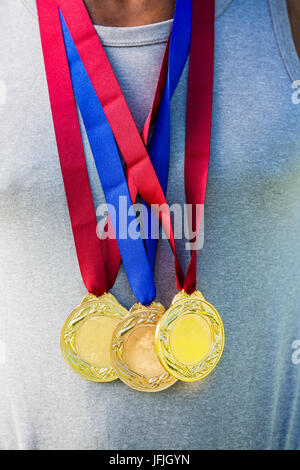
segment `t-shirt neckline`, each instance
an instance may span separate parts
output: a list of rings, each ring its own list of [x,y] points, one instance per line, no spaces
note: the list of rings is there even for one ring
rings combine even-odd
[[[169,40],[168,39],[173,21],[172,19],[165,21],[142,26],[130,27],[114,27],[98,25],[93,25],[96,31],[101,40],[102,46],[121,47],[127,47],[144,46],[165,43]]]

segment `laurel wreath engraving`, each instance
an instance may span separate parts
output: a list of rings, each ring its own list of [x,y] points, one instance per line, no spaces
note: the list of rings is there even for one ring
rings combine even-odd
[[[169,370],[175,372],[177,377],[186,380],[200,379],[205,377],[215,366],[219,360],[222,354],[224,343],[224,331],[222,323],[218,313],[213,306],[204,300],[201,293],[201,298],[196,292],[190,296],[185,294],[179,296],[177,302],[174,303],[166,313],[160,326],[159,335],[159,346],[161,353],[164,358],[164,366]],[[170,336],[172,329],[172,324],[181,317],[191,314],[199,314],[208,322],[211,332],[211,346],[209,351],[202,360],[194,364],[184,364],[177,360],[172,352],[170,344]]]
[[[115,318],[121,321],[128,312],[111,294],[106,294],[99,298],[88,296],[85,297],[82,304],[78,308],[74,310],[68,318],[63,329],[61,340],[61,346],[63,354],[66,360],[75,371],[85,378],[97,382],[107,382],[117,379],[117,374],[112,366],[102,368],[93,366],[82,360],[77,353],[75,343],[76,333],[81,322],[90,316],[98,315],[107,316],[111,318]]]
[[[133,388],[140,390],[153,392],[167,388],[175,383],[177,380],[166,371],[156,376],[148,377],[131,370],[124,361],[124,341],[127,334],[132,330],[142,325],[151,324],[155,326],[160,318],[161,314],[164,310],[160,304],[153,303],[150,307],[146,307],[139,305],[135,305],[130,311],[131,314],[123,320],[122,324],[117,328],[114,335],[112,344],[113,358],[114,365],[118,372],[119,377],[127,384]]]

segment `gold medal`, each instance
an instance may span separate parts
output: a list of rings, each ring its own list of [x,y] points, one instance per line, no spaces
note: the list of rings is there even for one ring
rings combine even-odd
[[[218,362],[223,352],[225,335],[222,321],[216,309],[204,299],[203,295],[198,291],[193,292],[190,296],[183,292],[176,295],[171,306],[164,314],[158,323],[156,328],[155,341],[156,350],[161,362],[166,370],[173,376],[178,379],[184,381],[194,381],[202,379],[212,371]]]
[[[110,349],[113,332],[116,327],[128,312],[116,299],[112,294],[105,294],[99,297],[88,294],[84,298],[81,303],[68,317],[63,327],[61,334],[61,348],[63,356],[70,367],[80,376],[88,380],[96,382],[108,382],[118,378],[113,367],[111,362]]]
[[[173,385],[177,381],[162,366],[156,353],[155,346],[155,332],[157,324],[162,314],[165,310],[161,304],[153,302],[148,308],[140,304],[135,304],[131,309],[128,316],[118,325],[113,335],[112,346],[112,362],[118,376],[124,383],[135,390],[147,392],[156,392],[161,391]]]

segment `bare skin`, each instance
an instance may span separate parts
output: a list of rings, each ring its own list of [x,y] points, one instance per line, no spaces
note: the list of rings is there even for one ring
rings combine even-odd
[[[296,48],[299,57],[300,59],[300,1],[298,0],[287,0],[287,3],[291,26],[292,31]]]
[[[175,0],[84,0],[92,20],[94,24],[109,26],[125,27],[128,26],[137,26],[160,22],[167,20],[173,17],[175,4]]]

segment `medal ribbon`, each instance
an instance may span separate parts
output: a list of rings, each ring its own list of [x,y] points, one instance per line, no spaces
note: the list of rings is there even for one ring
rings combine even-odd
[[[139,134],[103,48],[90,20],[89,16],[82,2],[74,0],[57,0],[67,24],[79,54],[103,108],[128,169],[128,179],[132,179],[139,193],[148,205],[154,204],[160,207],[161,211],[159,216],[169,240],[171,248],[174,254],[178,288],[189,293],[196,289],[196,251],[192,251],[190,263],[186,275],[184,277],[176,255],[172,226],[169,213],[162,188],[152,165],[143,141]],[[212,106],[214,51],[214,17],[215,5],[213,0],[201,1],[193,0],[192,39],[190,56],[189,85],[187,104],[187,122],[185,164],[185,180],[186,200],[195,208],[197,204],[204,205],[209,158]],[[196,222],[196,233],[198,233],[200,222],[200,216]],[[76,20],[80,17],[81,21]]]
[[[203,1],[193,0],[192,34],[190,56],[186,121],[185,176],[185,185],[186,203],[191,205],[193,209],[192,222],[192,230],[196,233],[195,242],[197,246],[197,238],[201,221],[201,211],[198,217],[195,213],[197,205],[203,207],[205,200],[209,163],[212,116],[213,94],[214,60],[215,16],[215,0],[209,0]],[[186,293],[191,293],[196,289],[197,273],[197,250],[192,250],[191,259],[185,278],[183,287]]]
[[[153,110],[146,122],[141,139],[99,40],[91,23],[86,10],[81,1],[68,0],[68,2],[60,1],[59,5],[66,8],[68,26],[89,76],[116,138],[120,149],[128,167],[128,176],[129,186],[132,187],[130,181],[134,181],[135,185],[133,193],[137,190],[148,204],[166,204],[164,194],[145,148],[145,142],[151,120],[157,108]],[[192,125],[188,135],[192,140],[187,147],[185,173],[196,180],[193,186],[197,190],[189,192],[189,184],[186,184],[187,199],[194,203],[195,199],[200,200],[203,204],[204,198],[208,163],[211,111],[211,103],[212,79],[213,59],[213,28],[214,10],[211,6],[213,2],[194,2],[193,7],[193,30],[192,37],[199,48],[192,47],[191,53],[189,81],[193,86],[188,95],[188,108],[193,110],[187,119],[187,124],[196,122],[198,125]],[[66,113],[56,120],[55,126],[59,149],[62,144],[63,133],[57,128],[66,125],[65,130],[70,130],[71,125],[65,124],[75,122],[74,110],[75,106],[74,97],[71,93],[70,80],[67,81],[68,93],[67,94],[65,80],[61,80],[58,89],[64,93],[59,94],[53,67],[59,68],[61,77],[65,75],[66,59],[61,47],[49,48],[49,40],[58,43],[61,39],[57,28],[58,12],[51,11],[50,2],[44,3],[38,0],[39,17],[46,21],[41,21],[41,31],[48,81],[51,100],[54,115],[58,114],[62,104],[69,105],[73,112],[68,112],[69,119],[64,120]],[[185,287],[186,292],[193,291],[197,279],[189,280],[194,253],[192,257],[185,282],[176,256],[172,229],[169,225],[171,247],[174,252],[178,287]],[[208,61],[208,66],[202,68],[197,79],[191,80],[191,69],[195,71],[199,69],[199,63],[194,53],[206,55],[204,49],[208,44],[212,53]],[[200,147],[205,151],[200,156],[202,163],[194,164],[199,157],[197,150],[198,139],[196,134],[200,135],[205,140]],[[197,103],[203,102],[206,106],[206,111],[193,109],[194,97],[198,94]],[[209,132],[199,132],[204,117],[208,125],[202,128]],[[69,179],[64,177],[68,202],[69,204],[68,187]],[[68,159],[62,164],[62,170],[66,163],[70,163],[71,152],[69,146]],[[207,41],[200,41],[205,33],[208,33]],[[77,136],[80,131],[78,123],[75,127]],[[76,247],[78,253],[78,244],[74,233]],[[193,172],[195,171],[206,170],[201,174]],[[74,205],[69,203],[70,213]],[[159,87],[156,96],[156,104],[159,93]],[[100,265],[103,258],[97,258]],[[71,135],[74,137],[74,125]],[[169,212],[165,211],[168,217],[170,222]],[[49,66],[53,58],[54,64]],[[75,19],[80,17],[80,23]],[[197,82],[204,86],[197,86]],[[96,222],[92,221],[95,228]],[[76,161],[80,159],[76,155]],[[205,77],[208,70],[207,79]]]

